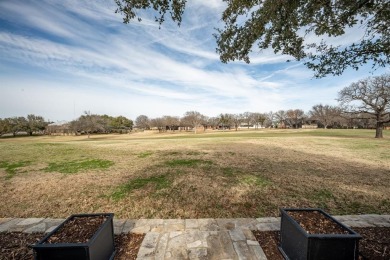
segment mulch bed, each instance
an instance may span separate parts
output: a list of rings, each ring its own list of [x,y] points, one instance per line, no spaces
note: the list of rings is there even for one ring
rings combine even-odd
[[[45,243],[49,244],[68,243],[88,243],[88,242],[99,228],[108,218],[104,216],[88,216],[86,217],[75,217],[66,222],[63,226],[47,239]]]
[[[128,260],[126,259],[135,260],[137,257],[137,255],[142,242],[145,236],[144,234],[139,234],[127,233],[129,234],[125,234],[117,235],[115,237],[115,244],[116,250],[115,259],[120,260]]]
[[[287,214],[291,216],[308,234],[349,234],[349,231],[343,228],[327,217],[318,211],[287,211]]]
[[[42,238],[43,238],[45,234],[39,233],[30,234],[17,232],[13,232],[9,233],[0,233],[0,259],[5,260],[33,260],[33,250],[28,247],[28,246],[37,242]],[[127,234],[115,235],[115,244],[116,252],[115,259],[120,260],[128,259],[131,260],[135,260],[139,249],[143,240],[144,236],[143,234],[135,234],[129,233]]]
[[[390,227],[368,227],[366,228],[353,228],[353,230],[360,234],[362,238],[359,242],[359,251],[361,256],[360,259],[386,260],[390,259]],[[284,259],[278,249],[280,233],[279,231],[253,231],[253,233],[262,248],[268,259],[277,260],[282,260]]]

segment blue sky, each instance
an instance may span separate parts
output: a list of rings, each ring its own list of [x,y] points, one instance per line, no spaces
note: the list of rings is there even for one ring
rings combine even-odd
[[[144,114],[152,118],[166,115],[181,116],[187,111],[198,111],[208,116],[215,116],[221,113],[266,112],[283,109],[298,108],[309,111],[312,106],[319,103],[336,105],[337,92],[351,83],[365,77],[379,75],[389,71],[382,68],[372,72],[370,65],[366,66],[357,71],[347,70],[342,76],[313,79],[313,73],[300,62],[286,62],[289,57],[274,54],[271,50],[253,52],[250,65],[239,61],[223,65],[215,51],[214,27],[223,27],[220,18],[225,4],[220,0],[206,0],[188,1],[181,27],[169,21],[163,24],[161,30],[147,11],[141,24],[136,21],[123,25],[121,14],[115,14],[114,0],[97,0],[91,1],[75,0],[59,1],[1,0],[0,5],[0,118],[15,116],[25,116],[31,113],[43,116],[53,121],[72,120],[86,111],[97,114],[122,115],[134,120],[139,115]],[[339,44],[347,44],[361,36],[361,29],[355,28],[348,31],[347,35],[333,41]],[[321,41],[318,37],[311,41]]]

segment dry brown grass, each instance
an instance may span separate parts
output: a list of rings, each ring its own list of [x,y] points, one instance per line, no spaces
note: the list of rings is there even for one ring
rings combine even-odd
[[[89,140],[84,136],[17,138],[0,140],[0,162],[10,163],[28,161],[27,165],[16,169],[12,178],[3,166],[0,170],[0,217],[65,217],[73,213],[114,212],[118,218],[180,218],[277,216],[279,207],[321,207],[333,214],[390,213],[390,139],[375,140],[371,131],[344,130],[299,130],[264,130],[233,132],[195,134],[189,133],[139,133],[127,135],[111,135],[93,136]],[[115,164],[107,169],[82,170],[72,174],[45,171],[50,163],[63,163],[88,159],[108,160]]]

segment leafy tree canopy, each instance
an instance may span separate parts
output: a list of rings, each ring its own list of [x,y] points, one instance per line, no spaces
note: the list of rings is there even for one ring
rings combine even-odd
[[[390,63],[390,1],[376,0],[270,0],[222,0],[228,4],[222,15],[222,19],[225,24],[222,29],[217,29],[215,36],[221,61],[226,62],[237,60],[242,60],[248,63],[250,62],[249,54],[255,49],[263,50],[271,48],[277,53],[289,55],[298,60],[304,60],[306,66],[314,71],[316,77],[323,77],[327,75],[340,75],[349,67],[357,70],[362,65],[369,62],[373,63],[373,68],[384,67]],[[128,23],[133,19],[141,20],[137,14],[137,10],[144,9],[153,9],[157,12],[156,21],[162,24],[165,20],[165,14],[169,14],[172,20],[180,25],[185,8],[186,0],[115,0],[118,6],[117,12],[123,14],[124,23]],[[324,39],[344,35],[347,29],[352,27],[358,27],[365,30],[364,36],[357,41],[347,46],[335,45]],[[307,36],[314,35],[322,38],[322,42],[308,42]]]

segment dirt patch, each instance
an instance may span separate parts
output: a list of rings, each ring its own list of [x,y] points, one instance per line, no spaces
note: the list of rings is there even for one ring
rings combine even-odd
[[[282,255],[278,249],[278,245],[280,244],[280,232],[278,231],[262,231],[264,232],[257,231],[253,231],[253,233],[263,250],[268,259],[277,260],[284,260],[283,256]]]
[[[130,233],[126,234],[123,234],[115,236],[115,246],[116,250],[115,259],[120,260],[135,260],[137,257],[138,252],[142,242],[145,236],[144,234],[137,234]]]
[[[287,214],[291,216],[308,234],[349,234],[348,230],[346,230],[330,219],[318,211],[287,211]]]
[[[40,233],[29,234],[25,233],[14,232],[12,233],[0,233],[0,259],[5,260],[16,260],[14,259],[23,260],[30,260],[34,259],[33,254],[33,250],[27,246],[37,243],[42,237],[43,239],[44,234]],[[121,260],[135,260],[144,237],[144,234],[135,234],[129,233],[127,234],[115,235],[115,244],[116,254],[114,259]]]
[[[365,259],[370,260],[381,260],[390,259],[390,228],[386,227],[373,227],[371,228],[353,228],[353,230],[360,234],[362,238],[359,242],[359,249],[360,259],[365,260]],[[280,243],[280,231],[253,231],[253,233],[263,250],[268,259],[282,260],[284,259],[281,254],[277,247]]]

